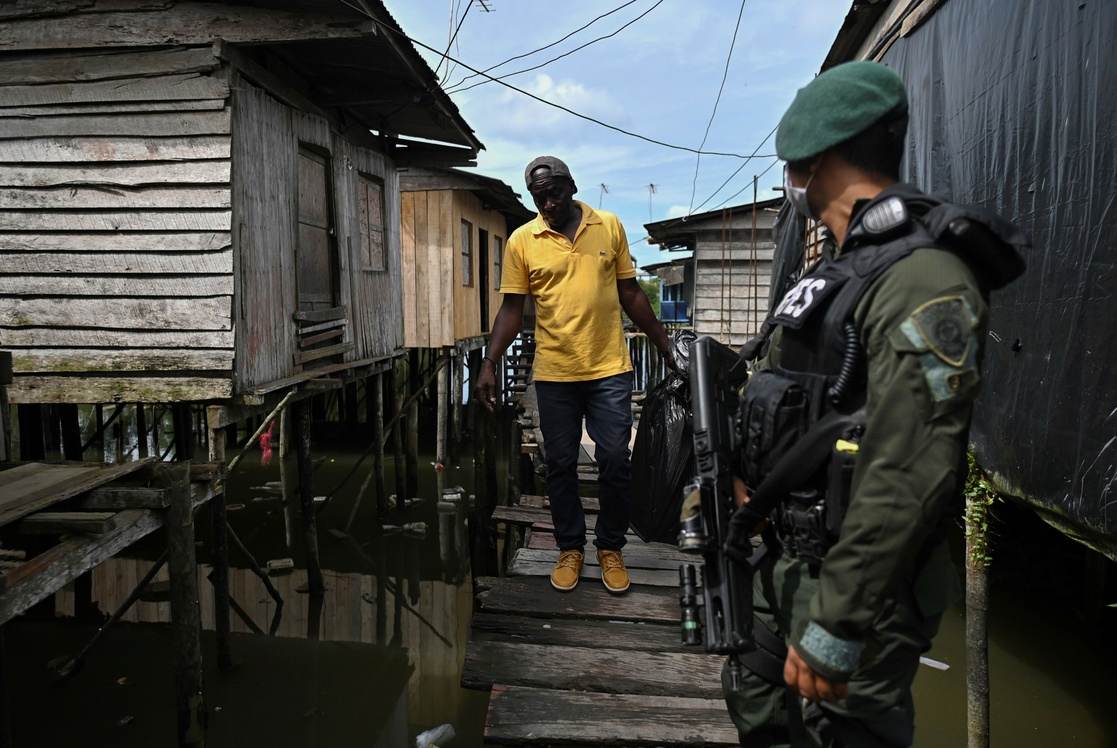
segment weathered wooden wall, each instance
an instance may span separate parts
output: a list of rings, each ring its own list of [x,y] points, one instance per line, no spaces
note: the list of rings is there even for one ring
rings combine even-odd
[[[500,305],[500,294],[493,289],[496,260],[496,237],[505,243],[508,233],[506,220],[501,212],[485,209],[480,199],[467,190],[422,190],[403,192],[401,198],[404,330],[404,345],[408,347],[437,347],[451,345],[456,341],[481,335],[479,229],[489,233],[489,251],[487,260],[490,326]],[[466,286],[462,272],[462,219],[472,223],[473,258],[471,284]]]
[[[756,333],[767,312],[774,245],[771,228],[775,219],[775,213],[758,212],[755,242],[753,236],[751,211],[740,211],[727,218],[725,224],[699,231],[694,253],[695,273],[693,302],[690,308],[693,327],[698,335],[708,335],[732,346],[739,346]]]
[[[239,388],[271,382],[291,374],[295,339],[293,313],[297,308],[295,282],[295,229],[297,213],[297,142],[291,110],[239,76],[233,78],[237,93],[233,106],[233,188],[238,287],[236,353]]]
[[[473,258],[471,278],[468,286],[462,274],[461,250],[462,234],[460,228],[454,232],[454,243],[455,266],[453,336],[458,340],[479,336],[490,329],[500,305],[501,296],[494,288],[496,260],[495,256],[498,237],[503,247],[509,233],[505,217],[499,212],[485,209],[480,199],[472,193],[464,191],[454,191],[455,215],[454,226],[460,226],[461,219],[472,223]],[[488,251],[485,274],[487,288],[481,288],[481,261],[479,237],[479,230],[488,231]],[[489,302],[488,318],[483,327],[481,317],[481,294],[487,291]]]
[[[165,401],[221,398],[230,395],[233,357],[232,302],[234,287],[231,228],[229,89],[209,48],[128,52],[25,53],[0,60],[0,320],[0,346],[13,351],[17,378],[10,391],[13,402]]]

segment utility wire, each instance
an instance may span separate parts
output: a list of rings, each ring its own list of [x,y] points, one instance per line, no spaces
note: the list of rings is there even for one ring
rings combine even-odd
[[[695,171],[692,181],[692,190],[690,198],[690,206],[693,207],[694,198],[701,159],[701,151],[705,145],[713,122],[716,115],[717,108],[727,80],[730,64],[744,9],[746,0],[742,0],[738,17],[727,56],[721,82],[710,117],[707,124],[703,138],[699,147],[699,153],[696,157]]]
[[[448,61],[450,61],[449,53],[454,44],[458,34],[471,7],[473,0],[469,0],[461,17],[448,42],[446,52],[443,56],[445,61],[447,61],[446,75],[448,78],[451,74],[451,67]],[[450,22],[453,23],[454,8],[452,3],[451,10],[451,15]]]
[[[631,132],[575,111],[569,108],[547,100],[480,71],[458,60],[451,58],[453,62],[469,70],[485,77],[507,88],[537,101],[548,106],[558,109],[574,116],[622,134],[656,145],[671,149],[714,156],[723,156],[748,160],[756,157],[756,153],[747,157],[737,153],[727,152],[701,151],[691,147],[678,145],[669,143]],[[395,34],[428,51],[441,56],[447,56],[438,50],[386,25],[374,16],[369,16],[381,29]]]
[[[491,80],[499,81],[517,75],[532,71],[575,53],[591,45],[614,36],[644,17],[661,4],[664,0],[658,0],[655,4],[638,16],[611,33],[604,36],[599,37],[569,51],[537,65],[502,75]],[[491,81],[484,80],[463,88],[459,87],[447,90],[447,93],[460,93],[485,84]]]
[[[753,152],[710,196],[699,205],[688,212],[688,216],[699,210],[710,201],[754,158],[776,158],[775,154],[766,154],[758,156],[757,152],[775,133],[778,126],[778,122],[760,144],[755,148]]]
[[[586,29],[598,21],[636,2],[638,0],[630,0],[622,5],[608,12],[598,16],[586,24],[554,42],[531,51],[510,58],[502,62],[492,66],[479,73],[468,75],[456,83],[447,85],[447,93],[452,89],[457,89],[467,81],[471,79],[487,73],[513,61],[527,57],[555,46]]]

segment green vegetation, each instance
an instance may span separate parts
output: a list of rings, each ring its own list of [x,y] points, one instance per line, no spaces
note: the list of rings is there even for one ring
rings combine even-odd
[[[973,451],[969,450],[967,457],[968,465],[968,473],[965,487],[966,505],[964,520],[965,535],[969,550],[969,563],[973,568],[988,567],[992,561],[990,542],[990,523],[996,518],[991,510],[994,503],[1001,500],[998,492],[977,463]]]

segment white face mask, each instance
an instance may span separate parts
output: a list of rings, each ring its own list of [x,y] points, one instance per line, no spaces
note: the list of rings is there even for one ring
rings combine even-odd
[[[785,163],[783,175],[783,183],[785,196],[791,203],[798,213],[803,216],[817,221],[820,217],[814,213],[810,208],[807,196],[807,190],[816,172],[812,171],[806,183],[803,187],[796,187],[792,185],[787,165]]]

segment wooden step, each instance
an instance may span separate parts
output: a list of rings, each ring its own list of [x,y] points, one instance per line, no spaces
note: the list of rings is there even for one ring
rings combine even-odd
[[[730,720],[723,700],[682,697],[591,693],[498,685],[492,688],[485,738],[486,744],[505,745],[548,745],[559,744],[627,746],[734,746],[738,744],[738,735]]]

